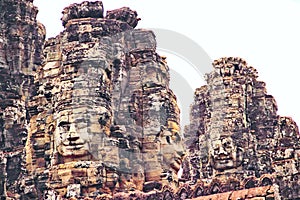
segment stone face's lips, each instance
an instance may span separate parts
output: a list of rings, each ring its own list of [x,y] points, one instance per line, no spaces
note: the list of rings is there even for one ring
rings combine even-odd
[[[176,172],[176,174],[179,170],[181,166],[182,162],[182,158],[178,156],[179,157],[175,157],[174,160],[176,162],[171,163],[170,165]]]
[[[227,159],[217,159],[218,163],[223,164],[227,164],[231,161],[233,160],[229,158]]]
[[[68,145],[64,145],[59,148],[58,149],[59,153],[63,156],[66,157],[64,156],[68,157],[73,155],[76,156],[83,156],[87,154],[88,152],[88,150],[83,146],[85,145],[71,145],[73,146]]]
[[[177,162],[175,163],[173,163],[170,165],[172,169],[173,168],[176,172],[178,172],[180,168],[180,164]]]
[[[182,160],[182,158],[180,157],[175,157],[175,161],[181,164]]]
[[[82,144],[73,144],[71,145],[63,145],[67,148],[66,149],[70,150],[71,149],[75,149],[73,150],[77,149],[80,149],[84,147],[84,145]]]
[[[62,141],[63,145],[68,146],[83,145],[84,143],[81,139],[77,139],[75,140],[74,138],[74,141],[68,141],[68,139],[66,140],[63,142]]]
[[[233,158],[229,156],[218,156],[213,158],[215,159],[213,160],[232,160]]]

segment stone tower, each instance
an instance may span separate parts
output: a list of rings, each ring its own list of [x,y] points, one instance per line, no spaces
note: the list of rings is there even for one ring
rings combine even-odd
[[[83,196],[94,198],[100,195],[110,196],[114,193],[134,190],[138,190],[147,192],[156,189],[161,190],[164,185],[178,185],[177,173],[180,167],[183,153],[179,123],[179,109],[176,102],[176,97],[169,88],[169,70],[165,60],[156,53],[156,43],[154,35],[150,30],[134,29],[138,22],[137,13],[126,7],[110,11],[104,16],[102,1],[92,2],[86,1],[80,4],[73,4],[63,10],[62,24],[66,28],[60,35],[47,41],[44,49],[45,63],[37,68],[34,85],[35,89],[31,94],[28,110],[30,121],[29,131],[26,147],[26,159],[28,176],[24,178],[24,191],[26,197],[31,196],[35,198],[49,198],[54,195],[66,198]],[[33,188],[29,193],[27,188]]]
[[[27,136],[28,119],[27,116],[28,98],[33,86],[33,75],[37,66],[41,65],[43,58],[42,53],[45,36],[45,27],[36,21],[37,8],[33,5],[32,1],[27,1],[23,0],[17,1],[1,0],[0,7],[1,12],[0,17],[0,93],[0,170],[0,197],[6,197],[11,193],[19,194],[19,184],[18,180],[24,171],[24,148]]]
[[[184,164],[185,178],[191,181],[191,185],[201,185],[201,191],[195,196],[201,196],[237,190],[242,190],[266,186],[279,187],[280,196],[284,198],[294,198],[299,197],[299,190],[293,185],[297,184],[299,165],[299,130],[292,118],[277,116],[277,105],[275,99],[266,92],[265,83],[257,80],[257,71],[240,58],[229,57],[213,61],[214,71],[206,76],[207,85],[195,90],[195,101],[191,108],[191,124],[185,128],[185,143],[189,153],[187,160]],[[268,194],[261,194],[267,198]]]
[[[291,118],[278,116],[276,100],[266,92],[265,83],[258,80],[257,71],[240,58],[221,58],[213,62],[214,71],[206,75],[206,84],[195,91],[194,102],[191,107],[190,124],[185,128],[183,137],[180,127],[180,112],[175,95],[169,87],[170,76],[166,58],[156,53],[156,40],[153,31],[135,28],[140,20],[136,12],[126,7],[109,11],[104,15],[102,1],[85,1],[79,4],[72,4],[63,10],[62,23],[64,30],[58,35],[45,41],[45,27],[36,21],[37,8],[33,6],[33,0],[0,0],[0,7],[0,189],[1,199],[137,199],[282,199],[296,199],[300,198],[299,181],[299,161],[300,151],[298,126]],[[177,176],[181,167],[183,176]]]

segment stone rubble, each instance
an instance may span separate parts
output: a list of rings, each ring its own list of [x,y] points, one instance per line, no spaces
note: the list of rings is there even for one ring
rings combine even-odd
[[[175,94],[169,87],[170,76],[166,58],[157,54],[155,36],[152,31],[136,28],[139,20],[137,12],[125,7],[104,13],[103,3],[99,1],[73,4],[63,10],[62,23],[65,29],[58,36],[45,40],[45,27],[36,20],[37,8],[33,6],[33,0],[1,0],[0,5],[1,10],[0,19],[0,110],[0,199],[171,199],[295,199],[300,197],[299,182],[299,130],[292,118],[277,116],[277,105],[274,98],[266,92],[265,83],[257,80],[258,76],[257,71],[240,58],[222,58],[213,62],[214,71],[206,75],[207,85],[201,87],[195,91],[195,100],[191,108],[190,124],[186,126],[184,132],[180,130],[180,112]],[[181,168],[182,176],[178,178],[178,173]]]

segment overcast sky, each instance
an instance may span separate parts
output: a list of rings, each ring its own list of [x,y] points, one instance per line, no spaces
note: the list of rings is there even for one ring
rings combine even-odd
[[[103,0],[105,10],[110,10],[126,6],[137,11],[141,20],[137,28],[161,28],[176,31],[191,39],[205,50],[212,59],[215,59],[226,56],[236,56],[244,58],[247,62],[258,70],[259,76],[259,80],[266,81],[268,93],[274,96],[277,101],[279,109],[279,114],[283,116],[291,116],[300,126],[299,91],[298,86],[300,86],[300,65],[299,61],[300,57],[300,0],[207,0],[203,1],[199,0],[188,0],[184,1],[172,0]],[[57,35],[62,29],[60,20],[62,9],[70,4],[75,2],[79,3],[83,1],[73,0],[35,0],[35,4],[39,9],[38,19],[46,26],[48,38]],[[177,56],[171,54],[167,54],[170,68],[186,71],[183,76],[187,78],[192,77],[189,71],[190,65]],[[191,78],[190,84],[192,88],[200,87],[203,83],[203,77],[195,78]]]

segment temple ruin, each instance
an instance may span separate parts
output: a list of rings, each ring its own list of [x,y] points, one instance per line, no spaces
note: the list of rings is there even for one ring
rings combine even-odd
[[[278,116],[276,100],[266,90],[266,84],[258,79],[258,72],[241,58],[231,57],[218,59],[213,62],[213,71],[205,76],[207,84],[198,88],[195,92],[190,114],[190,125],[180,129],[180,112],[175,93],[169,88],[170,75],[166,58],[157,53],[155,34],[150,30],[136,28],[139,21],[137,12],[125,7],[105,12],[101,1],[84,1],[79,4],[72,4],[63,10],[61,19],[64,30],[54,38],[45,39],[46,30],[44,26],[35,19],[38,11],[32,0],[0,0],[0,83],[0,199],[44,199],[48,200],[69,199],[163,199],[167,200],[182,199],[300,199],[300,160],[299,130],[296,123],[289,117]]]

